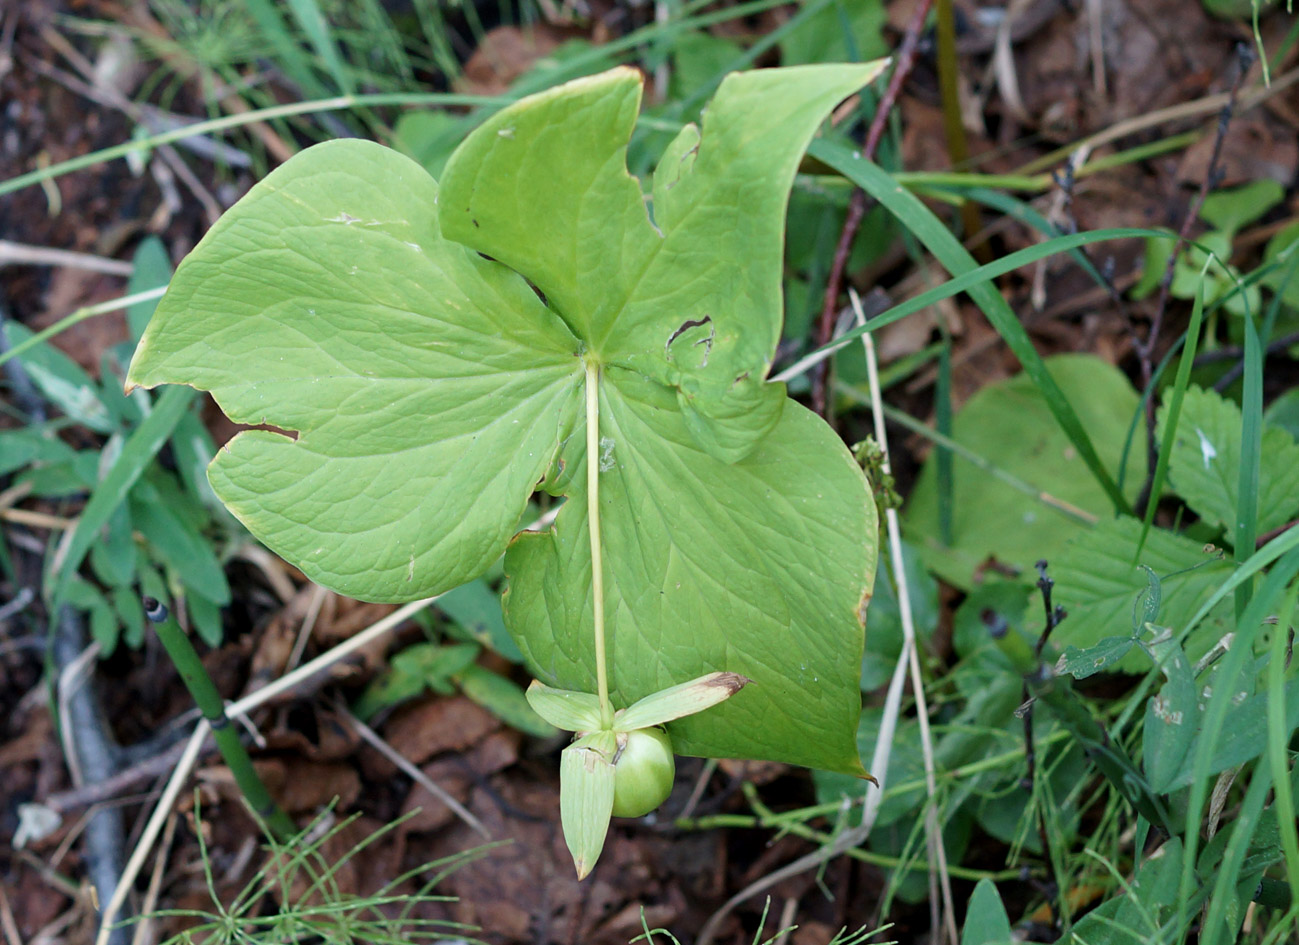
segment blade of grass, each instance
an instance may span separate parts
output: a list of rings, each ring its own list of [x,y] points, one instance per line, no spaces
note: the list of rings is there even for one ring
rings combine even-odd
[[[189,387],[173,386],[166,389],[158,399],[150,413],[126,440],[119,455],[92,493],[73,530],[55,557],[54,569],[46,585],[47,594],[52,601],[51,609],[55,610],[62,602],[69,582],[100,535],[100,530],[125,498],[132,487],[171,435],[176,425],[188,409],[196,393]]]
[[[334,81],[337,90],[345,94],[354,94],[355,86],[350,73],[330,32],[329,24],[315,0],[289,0],[290,11],[318,57],[322,60]]]
[[[1242,434],[1236,519],[1233,540],[1236,561],[1242,561],[1254,552],[1257,534],[1258,494],[1260,478],[1263,395],[1263,355],[1253,318],[1247,310],[1243,319],[1244,341],[1244,366],[1242,408]],[[1249,602],[1251,585],[1247,582],[1238,588],[1236,594],[1236,612],[1239,617]]]
[[[1130,505],[1101,461],[1089,436],[1069,401],[1051,376],[1023,326],[1000,293],[989,283],[984,281],[970,287],[967,292],[985,314],[1037,386],[1050,410],[1096,480],[1109,496],[1117,513],[1131,513]],[[822,139],[813,143],[810,153],[851,179],[898,217],[944,265],[957,278],[978,268],[975,261],[960,243],[920,200],[896,183],[889,175],[872,163],[855,158],[849,149]]]
[[[330,90],[318,79],[310,60],[291,32],[288,25],[275,4],[267,0],[242,0],[246,9],[261,33],[274,50],[274,59],[284,71],[285,76],[295,84],[306,96],[321,98],[329,95],[331,91],[346,90],[340,85],[337,90]]]
[[[965,290],[974,296],[981,286],[999,300],[1010,319],[1015,320],[1014,315],[996,290],[987,284],[990,280],[1020,267],[1072,248],[1113,239],[1139,237],[1174,238],[1169,232],[1155,230],[1118,228],[1061,236],[1013,253],[987,264],[966,270],[937,287],[926,291],[871,318],[867,327],[874,331]],[[797,362],[772,377],[773,381],[786,382],[802,373],[834,352],[846,346],[863,334],[863,329],[853,328],[804,356]],[[1028,339],[1022,326],[1014,320],[1015,328]],[[986,292],[979,295],[987,301]],[[967,253],[964,258],[974,263]]]
[[[1236,907],[1236,887],[1240,880],[1241,868],[1260,820],[1265,802],[1272,784],[1271,772],[1267,765],[1261,762],[1253,767],[1248,788],[1244,798],[1231,822],[1231,834],[1221,861],[1215,870],[1216,877],[1201,932],[1200,945],[1216,945],[1220,937],[1220,932],[1228,921],[1227,910]]]
[[[940,537],[944,546],[951,546],[952,538],[954,481],[952,451],[939,445],[936,460],[938,495],[938,508]],[[935,421],[937,432],[948,439],[952,438],[951,361],[951,342],[944,328],[944,341],[940,351],[935,397]]]
[[[1296,828],[1296,813],[1290,778],[1289,755],[1290,733],[1286,730],[1285,677],[1288,663],[1289,631],[1299,591],[1299,584],[1290,588],[1274,629],[1267,671],[1268,762],[1271,768],[1275,796],[1274,801],[1288,880],[1294,901],[1299,902],[1299,832]]]
[[[1200,839],[1200,827],[1211,778],[1209,773],[1212,757],[1224,727],[1226,715],[1238,686],[1238,679],[1246,663],[1253,655],[1255,639],[1265,618],[1280,599],[1299,570],[1299,550],[1290,550],[1268,574],[1259,590],[1239,617],[1233,642],[1219,666],[1211,697],[1205,710],[1196,746],[1192,769],[1194,773],[1187,802],[1184,838],[1186,853],[1179,890],[1178,927],[1190,921],[1185,909],[1195,888],[1195,868]],[[1233,584],[1239,586],[1244,583],[1247,567],[1243,566],[1212,596],[1221,598]],[[1273,545],[1284,538],[1299,539],[1298,529],[1275,539]],[[1249,561],[1256,561],[1260,556],[1256,553]]]
[[[1201,282],[1194,299],[1190,323],[1184,336],[1184,345],[1173,388],[1169,397],[1163,437],[1160,446],[1148,500],[1144,511],[1141,534],[1131,563],[1135,566],[1142,552],[1166,478],[1185,392],[1188,385],[1197,347],[1204,310],[1203,283],[1209,264],[1207,259],[1201,273]]]
[[[81,169],[185,138],[280,118],[368,106],[403,105],[424,105],[502,107],[516,100],[516,96],[482,96],[452,93],[377,93],[360,95],[345,95],[275,106],[190,124],[97,151],[14,177],[0,183],[0,196]]]
[[[164,293],[167,287],[163,286],[78,309],[48,327],[0,354],[0,365],[80,322],[94,317],[130,307],[136,304],[159,299]]]

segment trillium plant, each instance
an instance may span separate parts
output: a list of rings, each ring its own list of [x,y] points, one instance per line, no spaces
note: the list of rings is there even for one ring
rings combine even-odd
[[[375,143],[343,139],[310,147],[270,174],[231,209],[180,265],[129,367],[129,386],[183,383],[208,391],[234,422],[275,428],[243,431],[221,449],[208,470],[214,491],[260,540],[319,584],[362,600],[400,602],[427,598],[476,578],[505,552],[507,624],[535,676],[528,699],[542,718],[577,734],[561,759],[561,821],[580,876],[595,866],[611,816],[641,816],[662,803],[672,784],[674,754],[778,760],[864,776],[856,746],[864,611],[877,565],[877,522],[869,482],[830,427],[766,379],[781,330],[784,209],[802,153],[833,106],[877,76],[880,64],[813,66],[737,73],[722,83],[699,128],[689,124],[671,141],[646,186],[626,171],[626,152],[642,97],[640,73],[622,67],[525,98],[488,119],[454,152],[439,183],[408,158]],[[529,499],[538,490],[565,499],[551,528],[517,533]]]

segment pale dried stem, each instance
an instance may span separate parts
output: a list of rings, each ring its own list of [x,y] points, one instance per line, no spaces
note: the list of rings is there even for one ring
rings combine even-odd
[[[99,272],[117,276],[130,276],[134,269],[133,264],[129,262],[76,251],[17,243],[7,240],[0,240],[0,267],[8,265],[28,265],[73,268]]]
[[[896,509],[889,507],[885,512],[890,551],[904,640],[898,666],[905,660],[908,665],[916,704],[924,764],[927,795],[926,829],[931,858],[931,876],[936,871],[942,894],[944,923],[949,939],[954,945],[959,939],[956,926],[954,902],[944,844],[937,816],[937,791],[932,734],[930,730],[912,611],[902,549],[899,518]],[[891,469],[876,355],[871,332],[861,335],[868,372],[876,440],[883,456],[881,468],[884,475],[891,475]],[[849,293],[858,326],[864,326],[866,322],[859,295],[850,286]],[[886,742],[882,730],[877,749]]]
[[[152,922],[150,916],[156,905],[167,862],[173,843],[179,816],[173,811],[167,819],[161,844],[140,910],[141,919],[136,926],[132,940],[132,945],[150,945],[155,940],[151,932]]]

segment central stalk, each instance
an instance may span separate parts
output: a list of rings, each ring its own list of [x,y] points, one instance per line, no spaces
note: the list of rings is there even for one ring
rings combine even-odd
[[[589,358],[585,364],[587,500],[588,504],[588,521],[591,550],[594,634],[597,687],[602,729],[611,729],[613,722],[613,710],[609,697],[606,658],[603,598],[603,575],[599,501],[599,392],[600,369],[597,362]]]

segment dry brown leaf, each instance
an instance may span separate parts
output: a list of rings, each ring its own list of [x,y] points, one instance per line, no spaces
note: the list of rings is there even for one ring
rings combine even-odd
[[[527,29],[510,26],[501,26],[488,31],[464,67],[462,77],[456,84],[457,90],[465,93],[487,95],[500,95],[507,91],[513,82],[531,69],[537,61],[555,50],[566,37],[564,32],[555,27],[543,23]]]
[[[463,751],[478,743],[484,736],[500,727],[500,721],[484,709],[464,696],[445,697],[431,696],[399,708],[385,725],[382,735],[393,748],[414,764],[419,764],[445,751]]]

